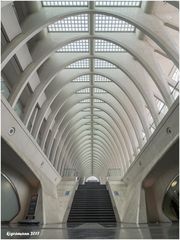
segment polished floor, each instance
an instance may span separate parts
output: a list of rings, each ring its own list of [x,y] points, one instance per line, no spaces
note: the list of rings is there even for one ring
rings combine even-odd
[[[144,224],[137,225],[131,224],[112,224],[87,223],[83,224],[56,225],[32,226],[6,225],[2,225],[1,234],[1,239],[179,239],[179,224],[148,224],[150,225]]]

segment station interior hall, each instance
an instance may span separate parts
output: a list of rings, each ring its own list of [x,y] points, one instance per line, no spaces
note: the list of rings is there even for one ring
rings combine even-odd
[[[139,1],[133,0],[99,1],[38,1],[1,1],[1,239],[179,239],[179,1]]]

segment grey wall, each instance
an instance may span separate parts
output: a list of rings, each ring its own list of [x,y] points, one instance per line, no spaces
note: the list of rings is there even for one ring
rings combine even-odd
[[[25,178],[20,174],[16,171],[9,167],[4,165],[2,165],[2,171],[13,183],[15,187],[16,187],[20,202],[20,211],[16,217],[14,218],[12,222],[16,222],[23,219],[27,213],[29,201],[31,194],[32,190],[31,187]],[[10,198],[6,204],[5,208],[11,208],[11,209],[15,208],[14,203],[15,197],[12,196],[12,198]],[[5,191],[2,191],[2,198],[5,197]],[[7,210],[4,214],[8,214]],[[7,216],[2,216],[5,218],[7,218]],[[6,195],[7,197],[7,194]]]
[[[148,222],[169,222],[169,220],[165,215],[162,210],[162,205],[164,196],[166,192],[168,186],[172,179],[179,174],[179,153],[178,149],[179,145],[179,141],[177,141],[165,154],[152,170],[145,179],[143,185],[145,190],[147,214]]]
[[[18,214],[12,221],[12,223],[16,223],[20,220],[24,219],[27,213],[31,197],[33,193],[37,192],[40,187],[39,181],[38,180],[35,176],[20,158],[7,144],[2,138],[1,144],[2,146],[2,156],[1,158],[2,162],[1,171],[11,180],[15,187],[16,188],[20,203],[20,210]],[[2,199],[8,198],[8,201],[7,201],[5,206],[2,207],[9,209],[10,209],[14,211],[17,206],[15,206],[16,199],[12,192],[11,193],[11,197],[8,197],[6,190],[4,187],[3,180],[2,182]],[[8,215],[8,211],[3,211],[3,216],[4,222],[6,218],[7,220]],[[41,204],[39,204],[38,209],[39,213],[41,211],[42,213],[42,209],[40,209]],[[39,201],[42,201],[40,197]]]
[[[1,221],[4,222],[9,222],[19,213],[20,209],[19,197],[18,196],[15,188],[9,178],[3,174],[1,174]]]

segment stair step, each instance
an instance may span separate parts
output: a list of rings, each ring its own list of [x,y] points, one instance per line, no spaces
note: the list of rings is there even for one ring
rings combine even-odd
[[[68,222],[79,222],[83,223],[92,222],[116,222],[115,216],[108,190],[106,189],[106,185],[101,185],[98,183],[87,183],[84,185],[79,185],[79,186],[75,194],[70,212],[68,220]]]

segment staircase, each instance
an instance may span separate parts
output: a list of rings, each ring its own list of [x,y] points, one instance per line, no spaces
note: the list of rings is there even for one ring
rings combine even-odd
[[[95,182],[88,182],[84,185],[79,185],[79,186],[75,194],[71,209],[68,220],[68,222],[76,222],[87,223],[92,222],[96,223],[101,222],[116,222],[116,221],[111,201],[109,194],[106,188],[106,185],[100,185],[99,183]]]

